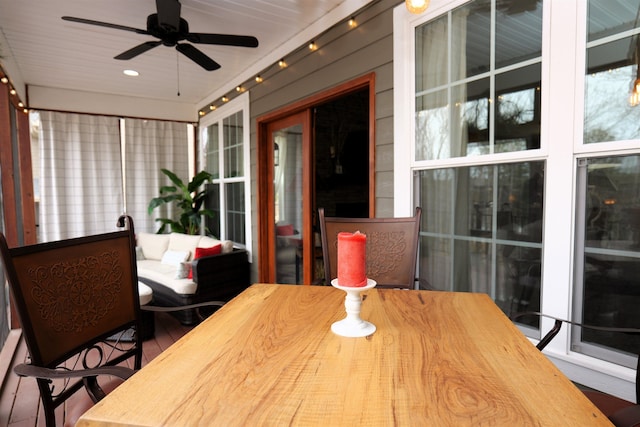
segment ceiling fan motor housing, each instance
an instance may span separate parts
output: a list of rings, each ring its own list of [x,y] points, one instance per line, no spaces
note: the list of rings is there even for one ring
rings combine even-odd
[[[158,13],[147,16],[147,31],[152,35],[162,40],[162,43],[166,46],[175,46],[180,41],[185,40],[189,33],[189,27],[187,21],[180,17],[179,25],[179,29],[176,31],[172,26],[159,23],[158,18]]]

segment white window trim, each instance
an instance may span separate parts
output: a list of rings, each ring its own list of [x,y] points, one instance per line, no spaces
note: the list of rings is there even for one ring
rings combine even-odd
[[[203,117],[199,123],[200,131],[217,122],[222,123],[224,119],[238,112],[243,111],[243,165],[245,173],[243,177],[226,178],[222,181],[226,183],[235,182],[243,182],[245,185],[245,236],[246,244],[242,245],[237,242],[235,244],[247,250],[250,261],[252,257],[252,240],[251,181],[250,152],[250,99],[248,91],[233,99],[223,106]],[[226,215],[221,215],[221,234],[220,239],[226,239]],[[224,151],[222,146],[223,140],[221,135],[219,139],[220,147],[220,157],[219,155],[220,166],[219,170],[223,172]],[[221,212],[226,212],[226,201],[224,191],[225,191],[222,185],[220,194],[221,200]],[[204,155],[198,147],[198,164],[204,165]],[[219,132],[223,133],[223,126],[219,126]],[[221,180],[214,180],[215,183]]]
[[[543,15],[542,61],[541,149],[530,153],[520,153],[514,156],[487,156],[488,163],[519,159],[546,159],[545,224],[543,242],[548,242],[543,247],[543,283],[541,306],[544,313],[567,319],[571,318],[573,285],[576,172],[576,157],[607,149],[606,144],[582,145],[584,69],[586,38],[586,2],[579,0],[554,1],[545,0]],[[399,216],[411,216],[415,190],[413,176],[417,169],[424,169],[425,162],[417,163],[413,156],[415,96],[415,27],[467,2],[469,0],[432,0],[429,10],[421,15],[410,15],[402,3],[394,9],[394,215]],[[570,351],[570,328],[564,326],[558,336],[545,348],[545,353],[570,379],[629,400],[635,400],[635,370]],[[438,167],[470,165],[469,159],[461,158],[437,163]],[[543,333],[552,328],[553,320],[542,318],[541,327]],[[615,142],[615,148],[624,151],[637,142]],[[550,205],[555,207],[553,215],[548,214]],[[549,183],[568,183],[565,185],[553,185]],[[473,165],[478,164],[478,159],[473,159]]]

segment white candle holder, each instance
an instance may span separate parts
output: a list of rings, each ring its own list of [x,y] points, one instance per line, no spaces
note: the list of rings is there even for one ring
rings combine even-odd
[[[333,323],[331,329],[335,334],[346,337],[365,337],[373,334],[376,330],[376,326],[369,322],[365,321],[360,318],[360,314],[362,301],[361,292],[374,288],[377,282],[371,279],[367,279],[367,285],[362,287],[342,286],[338,285],[338,278],[331,280],[331,285],[338,289],[346,292],[345,305],[346,317],[342,320]]]

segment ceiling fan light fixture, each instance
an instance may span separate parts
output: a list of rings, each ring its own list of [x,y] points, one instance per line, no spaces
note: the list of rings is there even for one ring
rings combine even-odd
[[[125,69],[122,73],[128,76],[135,77],[139,76],[139,72],[138,72],[135,70],[129,69]]]
[[[419,14],[423,12],[428,8],[430,1],[431,0],[405,0],[405,3],[406,7],[410,13],[415,14]]]

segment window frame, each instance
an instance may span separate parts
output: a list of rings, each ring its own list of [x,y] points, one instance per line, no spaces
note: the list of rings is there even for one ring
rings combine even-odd
[[[252,240],[251,179],[250,156],[250,103],[249,92],[245,92],[223,106],[201,118],[199,122],[197,157],[199,169],[206,169],[205,155],[202,149],[203,132],[210,126],[218,122],[219,178],[212,179],[212,183],[220,185],[219,199],[221,213],[220,224],[221,235],[217,237],[221,240],[227,239],[226,208],[226,184],[239,183],[244,183],[245,235],[245,242],[234,242],[234,246],[246,249],[251,260]],[[243,161],[244,175],[239,177],[225,177],[224,160],[224,120],[242,111],[242,119],[243,133],[242,137],[243,151]]]

